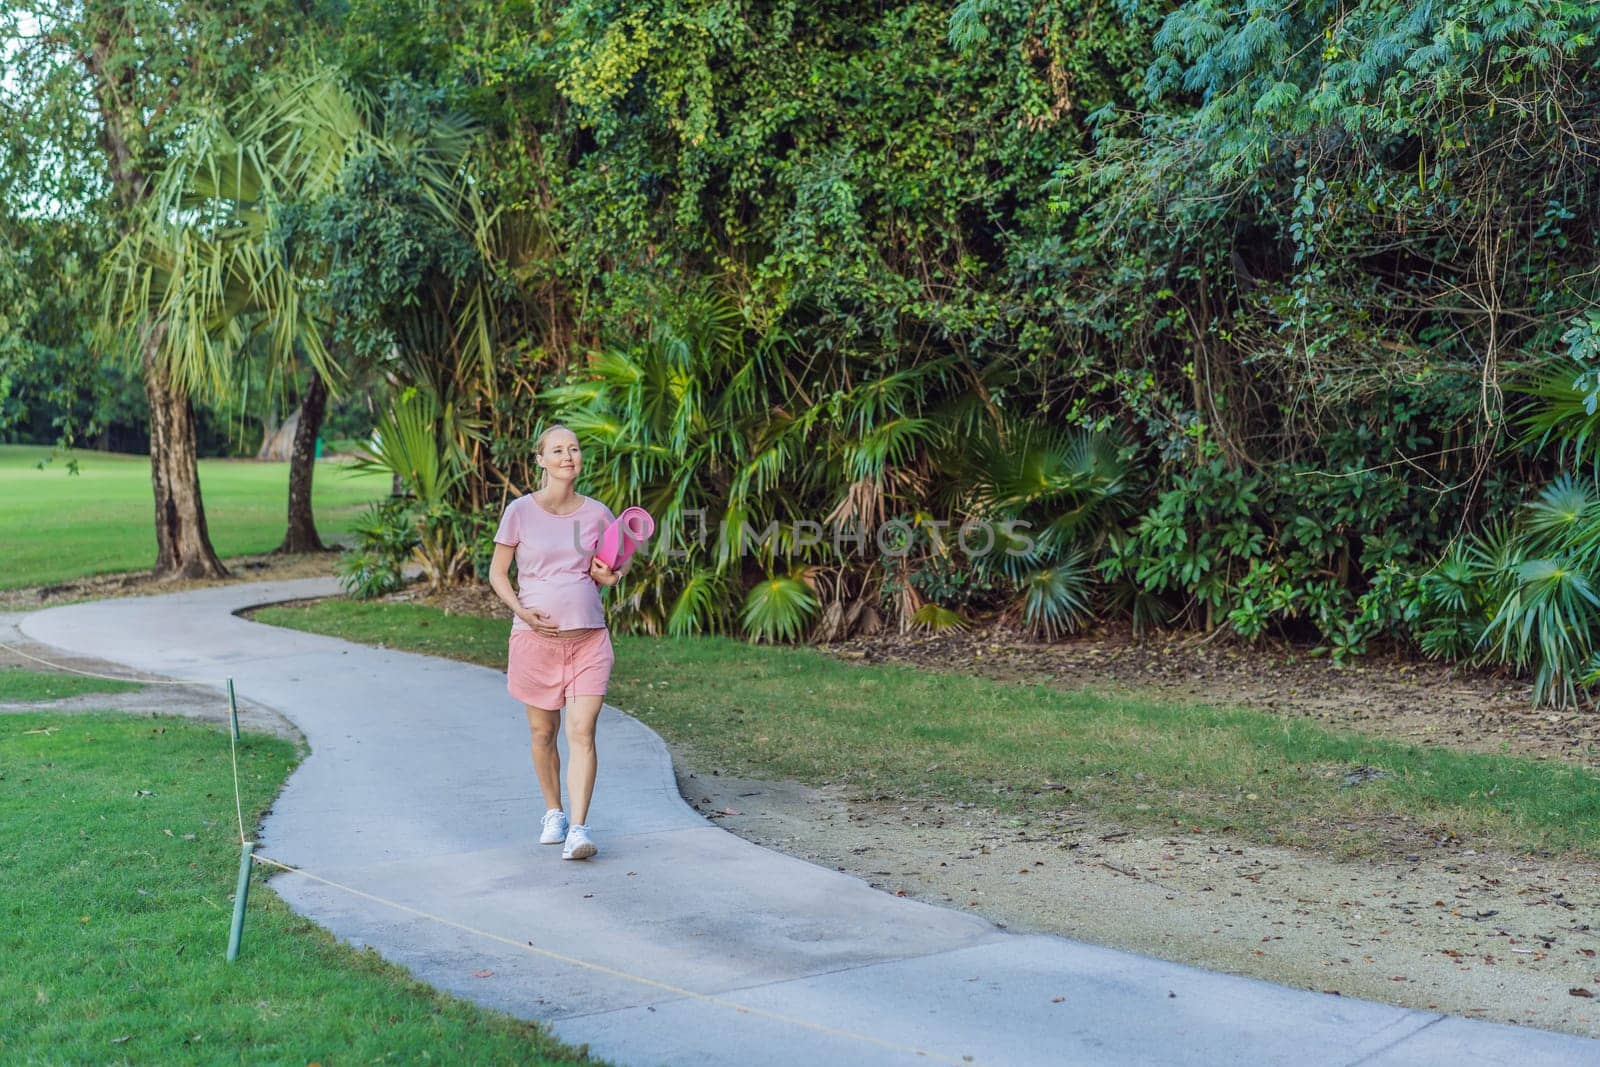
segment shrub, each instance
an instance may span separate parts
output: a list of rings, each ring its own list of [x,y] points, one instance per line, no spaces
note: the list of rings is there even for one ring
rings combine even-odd
[[[335,570],[346,593],[357,598],[370,599],[395,591],[405,584],[403,568],[412,559],[420,543],[415,509],[409,500],[399,497],[390,497],[369,506],[353,524],[355,543],[336,563]]]

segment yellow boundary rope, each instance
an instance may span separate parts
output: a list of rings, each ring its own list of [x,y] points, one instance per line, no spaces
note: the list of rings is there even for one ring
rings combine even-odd
[[[242,815],[242,796],[240,787],[237,754],[237,743],[233,729],[229,728],[228,732],[230,743],[230,752],[234,785],[235,789],[236,809],[241,846],[251,843],[247,841]]]
[[[83,670],[41,658],[5,642],[0,642],[0,647],[22,657],[67,673],[113,681],[149,685],[165,685],[194,686],[200,683],[167,679],[149,679],[114,676],[92,671]]]

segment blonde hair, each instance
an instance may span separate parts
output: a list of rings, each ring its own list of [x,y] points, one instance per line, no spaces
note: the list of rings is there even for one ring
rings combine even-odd
[[[538,436],[535,441],[535,457],[541,456],[548,439],[552,434],[558,431],[573,432],[563,424],[555,423],[545,428]],[[537,489],[542,489],[548,484],[548,470],[541,465]]]

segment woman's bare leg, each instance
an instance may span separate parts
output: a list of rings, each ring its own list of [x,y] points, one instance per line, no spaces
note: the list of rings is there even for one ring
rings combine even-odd
[[[561,709],[548,710],[525,705],[532,741],[532,760],[548,810],[560,808],[560,758],[557,746],[557,735],[561,718]]]
[[[572,696],[565,727],[569,750],[568,793],[571,804],[570,818],[573,824],[585,825],[597,771],[597,757],[595,745],[595,726],[604,698],[600,696]]]

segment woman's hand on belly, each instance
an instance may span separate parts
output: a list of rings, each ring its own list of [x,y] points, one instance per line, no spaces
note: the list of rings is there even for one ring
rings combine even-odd
[[[518,612],[518,617],[537,633],[546,636],[555,636],[560,632],[554,624],[552,617],[543,612],[532,609],[523,609]]]

